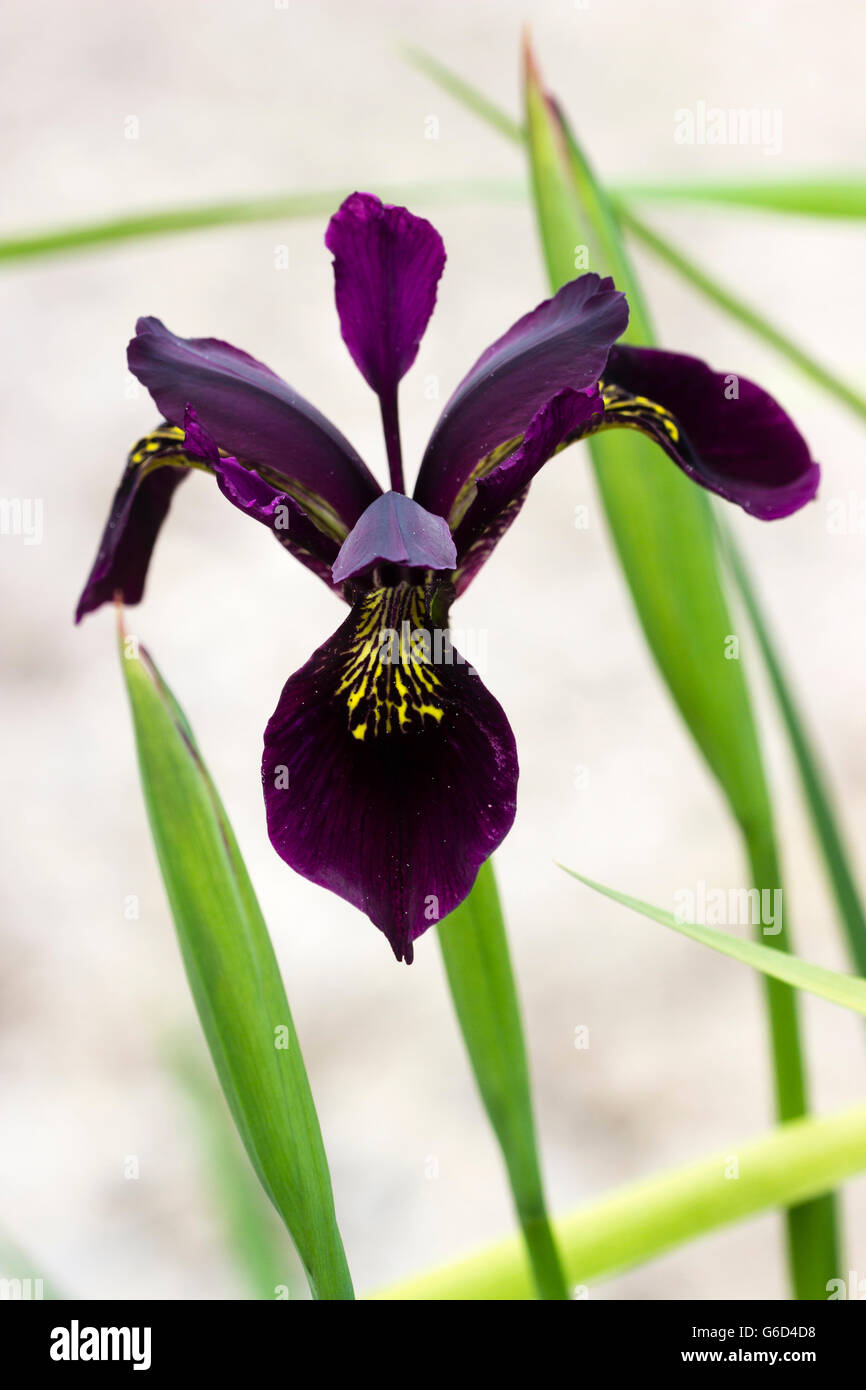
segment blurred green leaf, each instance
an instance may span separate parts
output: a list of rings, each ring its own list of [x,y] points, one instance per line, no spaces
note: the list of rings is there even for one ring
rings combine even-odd
[[[190,1104],[205,1165],[209,1173],[217,1213],[222,1221],[232,1265],[245,1279],[253,1299],[274,1300],[279,1290],[281,1297],[302,1298],[305,1284],[300,1262],[246,1156],[221,1093],[196,1053],[189,1046],[175,1045],[168,1054],[168,1064]]]
[[[71,252],[84,252],[124,242],[221,227],[330,216],[353,188],[346,187],[337,190],[246,199],[131,214],[94,222],[0,237],[0,262],[13,262]],[[468,198],[502,201],[525,199],[525,186],[518,181],[477,179],[472,181],[396,187],[376,183],[376,191],[385,201],[440,205],[465,203]]]
[[[866,180],[861,174],[845,178],[817,175],[811,178],[802,175],[794,179],[778,180],[765,179],[758,182],[713,181],[707,182],[695,177],[686,183],[617,185],[615,191],[618,205],[635,200],[718,204],[782,213],[834,218],[866,218]]]
[[[771,809],[748,691],[738,663],[724,661],[725,641],[734,629],[721,583],[713,520],[708,498],[665,460],[650,442],[633,432],[610,432],[589,441],[593,464],[613,536],[650,648],[692,733],[725,792],[744,837],[756,885],[779,887],[780,876]],[[615,270],[618,286],[626,291],[632,309],[628,336],[632,341],[652,343],[652,327],[623,243],[614,206],[593,173],[556,107],[547,98],[530,66],[526,87],[527,120],[525,130],[503,117],[494,123],[506,135],[529,142],[534,195],[548,270],[553,288],[575,277],[577,252],[589,251],[589,263],[605,273]],[[785,1120],[804,1113],[807,1097],[794,994],[776,980],[766,979],[778,1115]],[[822,1272],[839,1262],[831,1198],[788,1213],[795,1289],[799,1297],[809,1297],[821,1286]],[[489,102],[434,61],[425,70],[484,119],[489,119]],[[790,946],[785,925],[773,944],[784,951]]]
[[[846,936],[850,956],[860,974],[866,977],[866,917],[838,820],[819,759],[773,643],[763,609],[741,552],[728,528],[716,517],[721,538],[722,552],[739,591],[760,647],[770,679],[789,737],[801,780],[805,799]]]
[[[713,303],[774,349],[808,378],[856,414],[862,421],[866,421],[866,399],[777,328],[741,298],[735,295],[675,247],[667,237],[663,239],[625,207],[620,206],[620,215],[624,226],[643,245]]]
[[[763,340],[811,381],[864,420],[866,416],[866,398],[769,321],[759,311],[726,288],[647,226],[629,206],[629,199],[718,202],[783,211],[846,217],[866,217],[866,181],[861,178],[826,180],[818,179],[756,184],[691,182],[684,185],[635,185],[615,190],[598,186],[579,151],[572,148],[570,177],[563,178],[555,160],[546,170],[546,184],[556,195],[547,194],[544,184],[536,186],[536,197],[545,200],[544,216],[548,223],[577,212],[593,226],[599,265],[604,265],[619,287],[629,286],[633,341],[650,343],[649,325],[638,282],[630,268],[621,230],[623,225],[642,244],[724,312]],[[404,50],[404,58],[449,94],[513,142],[524,143],[527,137],[525,128],[511,118],[477,90],[430,55],[412,48]],[[573,257],[556,271],[575,275]]]
[[[335,1216],[330,1178],[313,1100],[273,948],[230,825],[186,719],[147,653],[121,631],[120,655],[131,708],[148,817],[192,993],[223,1091],[249,1156],[267,1194],[285,1222],[304,1265],[315,1298],[352,1299],[352,1285]]]
[[[762,179],[758,181],[707,181],[695,176],[684,183],[630,182],[608,186],[608,193],[618,208],[630,200],[725,204],[768,211],[834,218],[866,218],[866,178],[861,174],[830,176],[821,173],[786,179]],[[476,88],[428,52],[410,45],[399,50],[406,61],[488,124],[512,141],[526,140],[526,129]]]
[[[451,994],[481,1096],[504,1159],[538,1294],[543,1299],[566,1299],[569,1295],[547,1215],[533,1120],[529,1076],[517,996],[502,913],[491,861],[482,866],[470,896],[439,925],[439,938]]]
[[[520,124],[509,116],[475,87],[429,53],[412,45],[406,45],[399,50],[404,59],[412,66],[427,76],[441,89],[449,93],[462,105],[476,114],[488,125],[512,140],[523,140],[524,132]]]
[[[718,1153],[629,1185],[554,1221],[556,1236],[562,1250],[570,1285],[581,1288],[648,1262],[681,1245],[780,1206],[813,1206],[823,1193],[866,1169],[866,1104],[827,1117],[803,1119],[779,1126],[756,1140],[729,1145]],[[531,1298],[532,1283],[524,1246],[518,1238],[512,1238],[372,1294],[373,1298],[395,1300],[521,1300]],[[834,1267],[817,1298],[827,1299],[829,1279],[846,1279],[848,1270]],[[737,1180],[730,1180],[732,1156],[737,1161]]]
[[[845,975],[805,961],[791,954],[699,924],[679,921],[673,914],[598,883],[560,864],[566,873],[593,890],[697,942],[713,949],[776,979],[862,1014],[866,1014],[866,979]]]
[[[772,812],[757,732],[742,663],[725,660],[726,644],[734,628],[721,582],[715,531],[709,499],[647,440],[631,431],[613,431],[590,440],[591,457],[611,531],[649,646],[689,728],[719,782],[744,837],[754,883],[760,888],[781,888]],[[579,243],[588,245],[590,263],[606,273],[605,244],[614,215],[561,113],[549,103],[528,56],[526,88],[528,142],[542,241],[554,289],[574,275],[566,260]],[[765,977],[778,1117],[791,1120],[807,1112],[808,1097],[795,995],[776,979]],[[789,1212],[788,1233],[794,1287],[798,1298],[816,1297],[839,1262],[832,1202],[822,1198],[817,1204]],[[626,264],[618,284],[637,307],[625,338],[639,343],[652,343],[652,329]],[[572,183],[575,203],[551,222],[544,215],[550,199],[540,196],[539,185],[550,180]],[[791,943],[785,920],[773,942],[774,950],[789,951]],[[589,183],[595,200],[583,206],[578,191]],[[605,208],[607,220],[598,227],[597,207]]]

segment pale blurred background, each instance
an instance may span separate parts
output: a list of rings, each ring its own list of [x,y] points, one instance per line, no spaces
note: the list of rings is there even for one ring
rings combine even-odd
[[[198,1030],[145,820],[110,611],[72,627],[72,614],[128,447],[157,417],[125,371],[124,348],[138,313],[160,314],[180,334],[223,336],[268,362],[337,422],[382,478],[385,470],[375,403],[339,339],[322,219],[192,234],[2,269],[2,495],[44,499],[44,543],[2,536],[3,909],[0,1130],[0,1232],[26,1249],[36,1273],[85,1298],[223,1298],[244,1294],[190,1100],[165,1057],[177,1046],[201,1053]],[[862,161],[863,8],[859,0],[641,4],[641,0],[354,3],[90,0],[45,12],[8,0],[2,22],[5,233],[142,210],[258,194],[522,176],[521,154],[401,62],[398,43],[424,45],[519,115],[518,40],[528,15],[547,84],[560,95],[599,171],[610,181],[850,172]],[[628,1181],[762,1133],[772,1111],[764,1018],[755,976],[592,895],[554,868],[554,859],[668,908],[679,887],[745,883],[740,849],[723,805],[650,662],[613,555],[583,451],[573,450],[544,471],[521,518],[453,617],[489,633],[488,683],[513,721],[522,767],[517,824],[497,858],[522,997],[551,1207],[561,1211]],[[186,708],[236,828],[275,940],[322,1123],[348,1256],[360,1292],[509,1232],[514,1223],[498,1156],[468,1072],[432,933],[406,970],[363,916],[292,874],[268,847],[258,774],[262,731],[284,680],[342,620],[327,590],[196,477],[178,495],[142,607],[129,615]],[[864,534],[830,534],[826,503],[852,495],[864,506],[864,436],[854,419],[657,266],[637,256],[664,343],[761,380],[790,408],[825,467],[822,501],[772,527],[735,517],[842,806],[854,857],[866,839]],[[863,238],[858,225],[646,206],[644,216],[852,381],[863,381]],[[547,293],[532,215],[525,201],[439,205],[413,200],[441,228],[450,254],[436,314],[401,398],[406,456],[417,458],[442,402],[480,349]],[[778,1218],[771,1216],[694,1245],[592,1292],[598,1298],[785,1297]],[[798,951],[838,969],[848,967],[785,744],[746,635],[743,655],[759,686]],[[827,1111],[860,1098],[866,1078],[862,1024],[842,1009],[803,999],[817,1109]],[[783,150],[676,145],[673,111],[699,103],[782,111]],[[847,1187],[848,1267],[866,1275],[866,1183]],[[589,506],[589,529],[574,529],[577,505]],[[589,1049],[574,1048],[577,1026],[589,1026]]]

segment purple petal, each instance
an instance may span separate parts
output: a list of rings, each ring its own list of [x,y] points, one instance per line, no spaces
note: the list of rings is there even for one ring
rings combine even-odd
[[[455,541],[459,558],[455,583],[457,595],[464,591],[520,511],[532,480],[543,465],[561,448],[589,432],[603,416],[603,400],[596,391],[580,392],[564,390],[544,404],[533,418],[522,441],[514,451],[477,480],[473,499],[455,532]]]
[[[367,572],[382,562],[439,571],[455,569],[456,560],[455,544],[447,523],[443,518],[435,516],[401,493],[388,492],[371,504],[356,524],[340,551],[333,568],[333,580],[338,584],[354,576]]]
[[[446,260],[441,236],[429,222],[410,213],[406,208],[384,204],[374,195],[357,192],[346,199],[329,223],[324,242],[334,257],[335,293],[342,334],[351,355],[369,385],[382,397],[392,397],[398,383],[412,365],[436,301],[436,288]]]
[[[235,507],[267,527],[285,548],[333,588],[331,567],[339,548],[338,542],[319,528],[292,496],[274,486],[253,470],[242,465],[235,457],[221,456],[212,436],[202,425],[194,408],[188,404],[184,410],[185,445],[189,454],[206,462],[216,478],[221,492]]]
[[[284,548],[333,588],[331,567],[338,552],[338,542],[323,533],[290,495],[275,488],[254,471],[244,467],[235,458],[223,457],[213,466],[217,482],[224,497],[240,510],[267,527]]]
[[[451,647],[452,665],[437,657],[436,634],[443,635],[431,615],[432,591],[403,584],[364,595],[342,626],[286,684],[266,730],[262,771],[269,835],[278,854],[298,872],[357,906],[386,934],[398,959],[412,960],[412,942],[466,898],[480,866],[505,837],[514,819],[518,768],[514,738],[503,710]]]
[[[170,427],[139,442],[132,451],[112,502],[95,560],[76,609],[76,623],[119,593],[127,605],[138,603],[142,597],[152,551],[176,489],[186,476],[187,466],[183,440],[178,431]]]
[[[621,423],[647,432],[693,480],[760,519],[769,520],[789,515],[814,497],[821,477],[819,466],[813,462],[807,444],[788,415],[768,393],[745,377],[713,372],[702,360],[682,354],[646,348],[622,347],[613,349],[604,378],[605,414],[602,427]]]
[[[165,416],[177,426],[183,423],[186,403],[192,401],[202,424],[222,450],[259,469],[267,469],[285,480],[287,489],[297,495],[293,483],[324,498],[348,530],[381,490],[350,444],[326,418],[263,364],[228,344],[216,339],[183,339],[170,332],[157,318],[140,318],[128,351],[129,368],[148,390]]]
[[[554,296],[520,319],[480,357],[443,409],[426,450],[413,496],[429,510],[452,520],[451,508],[481,461],[508,442],[521,438],[536,412],[559,391],[568,388],[580,391],[595,386],[603,372],[611,346],[627,325],[628,309],[624,295],[614,289],[612,280],[589,274],[567,284]]]

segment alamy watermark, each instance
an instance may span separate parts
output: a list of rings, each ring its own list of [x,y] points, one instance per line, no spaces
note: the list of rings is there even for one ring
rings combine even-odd
[[[707,101],[699,100],[693,108],[679,108],[673,113],[675,143],[683,145],[736,146],[756,146],[769,155],[779,155],[782,150],[783,130],[782,113],[779,108],[724,108],[708,105]]]
[[[20,537],[25,545],[41,545],[44,535],[44,515],[43,498],[0,498],[0,536]]]
[[[385,664],[467,665],[470,676],[487,671],[488,650],[486,629],[455,629],[453,635],[448,628],[414,628],[408,620],[402,620],[400,631],[384,627],[379,634],[379,659]],[[462,650],[456,649],[455,638]]]
[[[782,888],[709,888],[704,880],[699,880],[694,887],[678,889],[674,894],[674,917],[677,922],[716,926],[761,926],[764,935],[775,935],[782,931]]]

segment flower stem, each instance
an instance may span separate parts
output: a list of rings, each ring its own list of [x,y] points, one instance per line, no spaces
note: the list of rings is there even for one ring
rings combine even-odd
[[[533,1117],[528,1064],[518,1001],[504,921],[491,862],[484,863],[469,897],[439,925],[438,933],[449,987],[473,1072],[504,1161],[537,1297],[547,1300],[567,1300],[570,1294],[547,1212]]]
[[[397,398],[397,388],[395,385],[392,394],[380,396],[381,415],[386,445],[391,487],[394,492],[405,493],[405,488],[403,474],[401,442]]]
[[[786,1216],[790,1271],[795,1298],[808,1300],[826,1298],[828,1282],[838,1274],[841,1264],[835,1195],[826,1191],[787,1209]],[[782,1123],[800,1119],[807,1115],[809,1106],[808,1088],[802,1050],[798,1003],[794,990],[780,981],[765,976],[764,984],[774,1071],[776,1114]],[[781,877],[776,844],[768,811],[767,823],[753,831],[745,827],[745,838],[754,881],[758,887],[781,887]],[[778,934],[765,936],[766,943],[784,951],[792,950],[787,922],[783,918]]]

